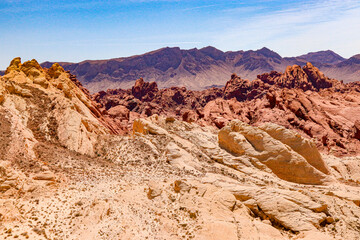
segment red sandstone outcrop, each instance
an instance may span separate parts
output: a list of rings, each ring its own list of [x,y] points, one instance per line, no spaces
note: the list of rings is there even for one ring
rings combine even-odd
[[[132,89],[132,95],[137,98],[144,101],[148,101],[152,99],[158,91],[158,88],[156,83],[154,82],[146,82],[141,78],[135,82],[135,84]]]
[[[242,79],[234,73],[224,88],[212,88],[201,91],[192,91],[185,88],[175,87],[164,89],[158,89],[155,82],[147,83],[140,78],[131,90],[110,90],[93,95],[94,100],[100,104],[100,108],[105,112],[118,105],[126,107],[129,111],[138,113],[138,116],[150,116],[154,114],[170,116],[189,122],[195,122],[205,125],[213,125],[219,128],[224,127],[229,120],[236,119],[254,125],[266,122],[272,122],[299,131],[302,135],[317,139],[317,146],[324,151],[334,151],[337,155],[354,154],[360,149],[359,132],[360,110],[360,83],[356,82],[347,84],[327,77],[309,62],[302,68],[296,65],[287,67],[284,73],[272,72],[259,75],[257,79],[252,81]],[[129,129],[131,122],[135,119],[128,119]]]

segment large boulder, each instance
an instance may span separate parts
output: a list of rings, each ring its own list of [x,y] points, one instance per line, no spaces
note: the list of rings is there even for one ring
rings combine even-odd
[[[280,178],[287,181],[304,184],[323,184],[331,181],[329,177],[309,163],[305,158],[289,146],[274,138],[266,132],[259,128],[251,126],[239,120],[232,120],[227,126],[220,130],[218,136],[220,146],[236,155],[244,155],[255,158],[266,165],[275,174]]]
[[[320,171],[326,174],[329,174],[329,169],[326,165],[319,152],[314,141],[303,137],[297,132],[292,131],[282,126],[277,125],[272,123],[266,123],[258,127],[262,130],[268,133],[272,137],[277,140],[278,140],[292,148],[296,152],[306,159],[307,162]]]
[[[139,118],[140,119],[135,119],[133,125],[133,134],[138,133],[146,135],[148,134],[157,135],[167,135],[167,131],[164,129],[158,126],[152,122],[148,120]]]

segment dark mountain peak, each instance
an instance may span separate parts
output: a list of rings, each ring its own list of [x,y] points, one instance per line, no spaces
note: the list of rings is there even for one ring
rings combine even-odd
[[[197,48],[190,48],[192,49],[184,50],[180,50],[183,52],[188,52],[192,53],[197,52],[195,53],[199,52],[199,49]]]
[[[273,51],[265,47],[263,48],[255,51],[251,50],[244,52],[244,53],[240,59],[235,63],[235,67],[242,66],[247,70],[252,71],[256,70],[256,69],[264,71],[269,71],[273,70],[273,66],[272,65],[273,63],[278,64],[280,64],[282,59],[280,55]]]
[[[357,65],[359,65],[360,63],[360,54],[356,54],[358,55],[355,55],[344,61],[339,63],[339,64],[336,65],[342,67],[348,66]]]
[[[360,60],[360,54],[358,54],[353,56],[349,59]]]
[[[140,56],[152,54],[171,53],[180,53],[181,51],[182,50],[178,47],[166,47],[162,48],[146,53]]]
[[[198,61],[204,58],[204,53],[200,51],[200,50],[196,48],[192,48],[192,49],[185,50],[181,50],[182,56],[185,57],[190,57],[188,58],[187,59],[187,60],[191,59],[197,61]]]
[[[224,53],[224,52],[212,46],[206,46],[208,47],[201,48],[200,51],[205,52],[215,52]]]
[[[272,52],[272,50],[266,47],[264,47],[255,51],[263,51],[266,52],[264,51],[271,52]]]
[[[337,54],[333,51],[328,49],[329,50],[318,51],[320,52],[329,53],[330,54],[334,54],[339,55]]]
[[[301,58],[307,61],[318,63],[329,64],[335,64],[344,61],[345,59],[336,53],[330,50],[323,50],[325,51],[311,52],[307,53],[309,54],[305,54],[297,57],[300,58]]]
[[[135,62],[131,63],[130,62],[128,68],[129,72],[134,66],[139,66],[143,69],[146,69],[148,67],[153,67],[160,70],[164,72],[170,68],[172,67],[172,68],[176,69],[179,65],[181,63],[182,55],[181,49],[178,47],[169,48],[171,47],[165,47],[167,48],[162,48],[144,55],[137,58]]]
[[[40,64],[41,66],[41,67],[45,68],[49,68],[54,64],[51,62],[47,61],[45,62],[44,62]]]
[[[224,52],[216,48],[211,46],[206,46],[208,47],[205,47],[199,50],[202,52],[202,53],[213,58],[214,59],[218,60],[220,59],[224,59],[225,55]]]
[[[269,49],[269,48],[264,47],[260,49],[255,51],[255,52],[264,56],[268,58],[272,58],[281,59],[282,57],[277,53]]]

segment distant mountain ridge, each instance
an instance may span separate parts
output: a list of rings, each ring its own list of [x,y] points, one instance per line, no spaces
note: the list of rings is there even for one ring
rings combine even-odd
[[[304,59],[308,61],[313,63],[328,64],[336,64],[346,60],[346,59],[342,57],[334,52],[330,50],[328,50],[326,51],[310,52],[310,53],[299,56],[298,58]]]
[[[331,50],[314,52],[296,57],[282,57],[277,53],[265,47],[259,50],[239,51],[231,51],[225,52],[210,46],[204,48],[184,50],[177,47],[170,48],[170,47],[163,48],[140,55],[104,60],[88,60],[76,63],[63,62],[59,64],[76,76],[92,93],[111,88],[129,88],[134,85],[135,80],[141,77],[146,81],[156,81],[160,88],[175,86],[184,86],[189,89],[198,90],[204,89],[214,86],[220,86],[224,85],[231,74],[234,73],[251,80],[256,79],[257,75],[265,72],[274,71],[282,71],[289,65],[304,65],[310,61],[328,76],[346,82],[355,81],[360,80],[360,55],[356,55],[348,59],[342,57]],[[45,62],[40,65],[47,68],[54,64],[51,62]]]

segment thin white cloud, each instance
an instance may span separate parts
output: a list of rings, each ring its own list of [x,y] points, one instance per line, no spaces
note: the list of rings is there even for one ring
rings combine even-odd
[[[199,6],[188,8],[183,9],[183,11],[189,11],[201,9],[207,8],[211,8],[216,7],[224,4],[212,4],[210,5],[205,5]]]
[[[233,8],[225,9],[222,11],[227,14],[241,14],[255,12],[259,12],[267,8],[264,6],[259,5],[257,6],[246,6]]]
[[[360,2],[353,0],[322,0],[303,3],[291,8],[275,11],[245,19],[233,20],[233,25],[227,28],[224,32],[217,35],[214,39],[214,44],[219,47],[227,50],[242,49],[256,49],[265,46],[269,47],[282,54],[291,55],[295,55],[310,51],[317,51],[321,49],[331,49],[337,51],[347,57],[360,51],[360,46],[357,39],[360,39],[360,17]]]

